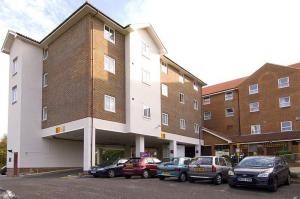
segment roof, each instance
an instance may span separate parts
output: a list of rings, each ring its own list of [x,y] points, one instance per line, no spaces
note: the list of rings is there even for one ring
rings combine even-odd
[[[202,130],[205,132],[210,134],[223,140],[229,143],[233,143],[232,142],[231,138],[230,138],[227,136],[219,132],[203,127],[202,126]]]
[[[214,94],[228,90],[235,89],[245,80],[249,77],[243,77],[241,78],[240,78],[225,82],[217,84],[210,86],[204,87],[202,90],[202,94],[203,96],[208,95]]]
[[[300,69],[300,63],[296,63],[296,64],[289,65],[288,67],[298,69]]]

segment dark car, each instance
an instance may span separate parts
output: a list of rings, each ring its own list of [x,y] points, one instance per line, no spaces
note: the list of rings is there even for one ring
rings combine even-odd
[[[228,179],[228,171],[232,170],[232,166],[230,162],[225,158],[224,157],[212,156],[202,156],[193,160],[189,165],[188,178],[191,183],[195,181],[196,180],[212,180],[215,185],[221,185],[223,181]]]
[[[174,158],[169,162],[165,162],[158,165],[158,167],[157,176],[158,176],[160,180],[164,180],[165,178],[174,177],[178,179],[179,181],[183,182],[187,180],[187,176],[188,166],[191,161],[191,158],[183,157],[179,158]]]
[[[152,177],[157,175],[157,165],[161,163],[161,162],[159,159],[150,157],[146,157],[144,158],[131,158],[125,165],[123,169],[123,173],[124,177],[128,179],[132,177],[133,176],[140,176],[144,178],[147,178]]]
[[[7,167],[5,166],[1,168],[0,171],[1,176],[2,175],[6,175],[7,171]]]
[[[290,171],[287,163],[284,159],[280,157],[258,156],[254,156],[250,157],[247,157],[240,162],[233,170],[228,172],[229,178],[229,184],[231,187],[240,186],[254,186],[267,188],[272,191],[277,191],[278,187],[283,184],[290,185],[291,181]]]
[[[121,176],[123,175],[123,171],[122,170],[124,166],[124,164],[129,160],[127,159],[119,159],[113,162],[106,162],[97,166],[90,168],[92,169],[88,172],[95,177],[108,177],[112,178],[116,176]]]

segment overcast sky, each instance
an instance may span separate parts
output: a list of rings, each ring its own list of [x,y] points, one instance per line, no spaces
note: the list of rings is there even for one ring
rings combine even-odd
[[[285,65],[300,62],[300,28],[299,24],[300,18],[300,1],[294,0],[185,0],[90,0],[92,4],[109,16],[123,25],[147,22],[152,24],[168,51],[168,56],[201,79],[210,85],[251,74],[266,62]],[[81,5],[85,1],[79,0],[0,0],[0,41],[2,45],[8,29],[14,30],[40,41],[45,36]],[[0,136],[7,132],[8,79],[8,56],[0,52]]]

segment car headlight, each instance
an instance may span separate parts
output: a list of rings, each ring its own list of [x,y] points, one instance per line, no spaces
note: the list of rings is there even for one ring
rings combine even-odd
[[[228,173],[229,176],[234,176],[234,172],[231,170],[229,170]]]
[[[98,168],[95,170],[99,171],[103,171],[105,169],[103,168]]]
[[[269,169],[265,171],[264,171],[257,175],[257,177],[260,177],[265,178],[269,177],[270,173],[274,172],[273,171],[272,167],[271,169]]]

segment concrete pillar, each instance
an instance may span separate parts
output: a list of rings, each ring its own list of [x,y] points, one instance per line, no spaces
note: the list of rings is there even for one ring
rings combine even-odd
[[[199,157],[201,156],[200,152],[201,154],[201,146],[199,145],[195,145],[195,157]]]
[[[170,158],[178,157],[177,156],[177,141],[170,141],[169,146],[170,154]]]
[[[135,155],[136,157],[140,157],[140,153],[143,152],[145,152],[145,149],[144,136],[138,135],[136,135],[135,142]]]
[[[88,171],[91,167],[95,165],[95,128],[91,128],[91,126],[86,126],[88,127],[84,128],[84,152],[83,157],[84,155],[83,162],[83,169],[84,171]]]

